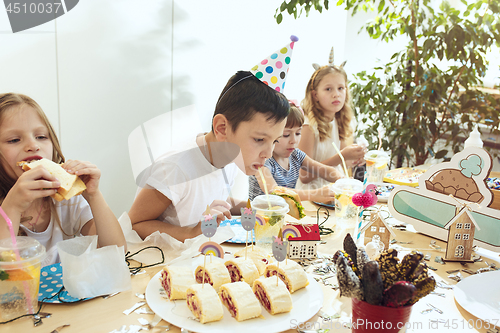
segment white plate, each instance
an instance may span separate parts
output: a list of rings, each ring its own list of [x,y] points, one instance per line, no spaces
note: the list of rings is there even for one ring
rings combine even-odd
[[[499,286],[500,276],[500,271],[482,273],[468,277],[460,281],[454,288],[454,295],[457,302],[467,311],[473,315],[485,321],[494,322],[493,320],[500,318],[500,290]]]
[[[195,332],[236,332],[240,333],[271,332],[278,332],[290,329],[294,325],[306,321],[314,316],[323,305],[323,293],[321,287],[312,277],[308,275],[309,285],[305,288],[299,290],[292,294],[293,307],[291,312],[275,315],[271,315],[262,307],[262,314],[265,319],[260,318],[256,318],[240,322],[235,320],[224,306],[224,315],[221,321],[202,324],[192,319],[193,315],[188,308],[185,300],[170,301],[159,294],[163,289],[160,283],[161,270],[152,278],[147,287],[145,295],[148,305],[152,310],[166,321],[176,326]],[[195,261],[200,261],[203,265],[203,258],[196,258]]]

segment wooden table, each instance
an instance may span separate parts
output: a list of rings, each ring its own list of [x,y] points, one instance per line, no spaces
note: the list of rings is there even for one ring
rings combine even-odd
[[[153,315],[131,313],[129,316],[123,314],[124,310],[128,309],[141,300],[135,293],[143,294],[150,280],[161,268],[155,267],[146,269],[144,273],[132,277],[132,289],[107,299],[100,297],[91,300],[68,304],[46,304],[41,311],[52,313],[50,318],[43,319],[43,325],[34,328],[32,319],[24,318],[8,324],[0,326],[0,333],[51,332],[59,326],[66,324],[71,325],[59,331],[64,333],[81,332],[109,332],[119,328],[123,325],[139,325],[138,318],[142,317],[149,321],[153,320]],[[455,301],[452,290],[439,289],[435,291],[446,294],[445,298],[434,295],[430,295],[416,303],[409,321],[415,323],[422,322],[422,327],[411,328],[406,332],[486,332],[485,323],[468,313]],[[441,279],[451,285],[456,285],[455,281],[448,278],[447,270],[460,269],[465,268],[459,263],[448,263],[444,265],[434,262],[435,255],[445,254],[429,247],[431,237],[409,231],[402,231],[394,230],[399,246],[407,250],[417,249],[425,253],[431,253],[432,257],[428,264],[436,268],[435,274],[437,279]],[[327,314],[342,313],[349,316],[351,309],[351,300],[345,297],[339,298],[339,292],[321,285],[324,295],[323,311]],[[331,255],[341,248],[341,241],[333,235],[322,237],[327,243],[318,245],[318,252]],[[429,328],[429,320],[437,318],[453,321],[460,325],[458,330],[447,329],[441,325],[438,329]],[[306,221],[315,221],[317,205],[305,201],[304,205],[307,211]],[[427,303],[434,305],[444,311],[443,316],[436,313],[422,314],[423,309],[428,308]],[[483,328],[473,329],[461,329],[463,324],[472,319],[476,323],[482,323]],[[225,250],[234,252],[242,247],[242,245],[224,243]],[[474,271],[486,265],[483,261],[470,264],[466,267]],[[490,262],[495,261],[500,266],[498,253],[492,253],[486,260]],[[439,240],[435,240],[437,245],[445,250],[445,243]],[[310,324],[321,320],[317,315],[309,320]],[[326,224],[330,226],[335,225],[333,216]],[[172,326],[170,332],[180,332],[179,328]],[[164,332],[164,329],[155,329],[151,332]],[[298,331],[290,328],[289,333]],[[167,325],[162,320],[159,325]],[[467,277],[466,273],[462,274]]]

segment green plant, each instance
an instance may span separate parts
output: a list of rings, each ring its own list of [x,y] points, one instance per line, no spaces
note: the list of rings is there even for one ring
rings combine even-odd
[[[339,0],[336,5],[344,5],[354,15],[360,10],[377,10],[376,18],[361,28],[372,38],[388,42],[401,35],[406,36],[408,43],[402,50],[394,54],[388,63],[376,68],[371,72],[365,71],[355,74],[351,87],[357,119],[368,126],[359,132],[371,143],[376,142],[379,125],[384,127],[383,149],[390,151],[396,159],[397,167],[404,165],[419,165],[425,163],[429,157],[445,158],[450,150],[455,153],[461,150],[463,139],[478,121],[485,123],[493,134],[500,134],[499,125],[499,101],[475,88],[481,84],[488,65],[486,55],[493,45],[500,45],[500,8],[498,0],[462,0],[463,10],[452,8],[445,0],[436,9],[436,2],[428,0]],[[321,7],[321,1],[291,0],[282,4],[274,16],[280,22],[279,15],[286,11],[297,16],[304,12],[308,14],[311,8]],[[328,1],[324,0],[323,5],[328,9]]]

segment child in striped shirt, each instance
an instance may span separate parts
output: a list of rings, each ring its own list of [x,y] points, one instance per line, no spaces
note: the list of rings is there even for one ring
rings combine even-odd
[[[304,121],[304,115],[298,104],[294,101],[290,101],[291,104],[290,111],[284,131],[282,136],[275,145],[273,152],[273,156],[266,161],[262,170],[266,183],[268,191],[271,192],[277,185],[294,189],[299,176],[299,170],[302,168],[330,182],[334,182],[343,176],[334,167],[326,165],[312,159],[297,147],[300,140],[301,131]],[[330,190],[327,186],[318,189],[304,190],[296,190],[301,200],[308,200],[327,203],[334,201],[334,192]],[[258,195],[264,194],[263,189],[264,189],[261,177],[249,176],[249,197],[251,201]]]

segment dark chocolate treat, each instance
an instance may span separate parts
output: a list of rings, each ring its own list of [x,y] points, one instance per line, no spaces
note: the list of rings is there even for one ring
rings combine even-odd
[[[398,281],[393,285],[385,290],[383,294],[383,306],[393,307],[395,308],[403,306],[407,304],[411,300],[415,297],[416,291],[416,287],[412,284],[406,281]]]
[[[384,282],[384,288],[386,289],[393,285],[398,279],[398,267],[399,259],[397,256],[397,251],[393,249],[389,249],[382,252],[377,259],[383,282]]]
[[[413,304],[415,303],[422,298],[427,295],[435,289],[436,283],[436,282],[434,278],[435,277],[429,276],[424,279],[421,280],[415,284],[416,290],[416,292],[413,298],[411,299],[409,304]]]
[[[341,296],[352,297],[358,298],[359,300],[363,300],[363,292],[360,281],[358,277],[354,272],[349,263],[348,259],[343,255],[339,255],[336,262],[337,273],[337,277]]]
[[[373,305],[382,305],[384,287],[378,263],[375,261],[369,261],[363,266],[362,279],[363,290],[365,299],[366,302]]]
[[[403,281],[410,281],[413,274],[414,274],[415,270],[423,259],[424,256],[422,252],[412,251],[412,253],[406,254],[401,262],[398,266],[398,280]]]
[[[370,260],[364,248],[358,248],[357,253],[357,260],[358,272],[359,270],[358,276],[362,276],[363,268],[363,267],[366,263],[370,261]]]
[[[428,276],[428,269],[427,264],[423,261],[421,261],[409,279],[409,282],[411,282],[415,285],[420,281],[425,280]]]
[[[354,241],[349,233],[348,233],[344,239],[343,245],[345,252],[347,252],[351,258],[352,262],[353,260],[354,267],[358,268],[357,263],[357,247]]]

